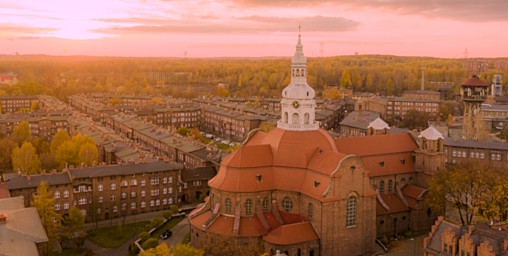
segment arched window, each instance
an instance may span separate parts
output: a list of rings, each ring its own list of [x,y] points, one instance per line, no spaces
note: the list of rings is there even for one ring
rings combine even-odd
[[[268,198],[265,197],[263,200],[262,204],[263,210],[263,212],[268,212],[269,206]]]
[[[300,76],[300,69],[297,69],[296,76]]]
[[[292,118],[292,124],[299,124],[299,114],[297,113],[293,113]]]
[[[230,198],[226,198],[225,203],[225,209],[226,213],[231,213],[231,200]]]
[[[245,202],[245,207],[246,215],[251,215],[252,213],[252,201],[251,199],[247,199]]]
[[[308,206],[308,218],[311,219],[313,218],[313,207],[312,203],[309,203]]]
[[[352,196],[351,195],[348,199],[347,203],[346,224],[347,227],[352,227],[356,225],[356,197]]]
[[[288,114],[286,111],[284,114],[284,120],[283,121],[284,123],[288,123]]]
[[[282,206],[285,211],[288,212],[291,210],[293,205],[291,199],[289,197],[285,197],[282,201]]]
[[[388,192],[392,192],[393,188],[393,181],[390,179],[388,182]]]
[[[121,180],[121,187],[127,187],[128,185],[127,181],[123,180],[122,182]]]
[[[309,124],[309,113],[305,113],[304,116],[304,124]]]
[[[380,181],[379,187],[379,191],[380,193],[384,193],[384,181],[382,181],[384,180]]]
[[[130,181],[130,186],[137,186],[137,180],[134,179]]]

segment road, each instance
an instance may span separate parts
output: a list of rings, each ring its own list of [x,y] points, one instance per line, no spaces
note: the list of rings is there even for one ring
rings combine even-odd
[[[190,225],[189,225],[187,217],[186,217],[182,220],[176,225],[171,229],[172,233],[172,236],[166,240],[159,240],[159,243],[167,242],[165,243],[170,247],[182,242],[190,231]]]

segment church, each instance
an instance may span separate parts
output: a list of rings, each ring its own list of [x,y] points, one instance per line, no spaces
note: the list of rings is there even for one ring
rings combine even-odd
[[[241,147],[223,160],[216,176],[208,182],[211,190],[205,204],[191,212],[188,217],[191,228],[191,245],[199,247],[199,241],[208,234],[237,237],[241,241],[253,240],[264,246],[263,250],[274,256],[277,249],[289,256],[298,255],[371,255],[375,250],[375,240],[380,235],[429,229],[436,217],[423,201],[426,191],[426,177],[431,176],[437,167],[444,165],[442,143],[443,138],[432,126],[416,138],[408,133],[398,134],[381,134],[387,132],[379,131],[370,136],[340,139],[333,139],[326,130],[321,129],[315,118],[315,92],[307,83],[307,62],[299,34],[291,68],[291,83],[282,91],[281,108],[281,118],[274,129],[268,132],[257,130],[252,131]]]

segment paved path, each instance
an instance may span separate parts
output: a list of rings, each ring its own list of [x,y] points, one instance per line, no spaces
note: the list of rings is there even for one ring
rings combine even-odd
[[[384,255],[391,256],[406,256],[419,255],[423,255],[423,239],[429,235],[427,234],[423,234],[425,235],[420,235],[415,237],[414,240],[406,239],[402,240],[398,240],[396,245],[387,253]]]
[[[167,242],[165,243],[170,247],[174,246],[182,242],[190,231],[190,227],[186,215],[183,220],[182,220],[170,230],[172,231],[172,236],[166,240],[159,240],[159,243]]]

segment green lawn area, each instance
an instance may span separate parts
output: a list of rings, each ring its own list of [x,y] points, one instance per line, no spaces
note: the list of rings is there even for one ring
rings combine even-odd
[[[130,239],[134,236],[139,234],[149,222],[144,220],[143,222],[139,222],[122,225],[118,225],[96,229],[88,230],[88,237],[91,241],[100,246],[106,248],[117,248]]]
[[[50,253],[50,256],[97,256],[97,254],[90,250],[83,248],[74,248],[70,249],[65,249],[60,252],[54,252]]]
[[[163,226],[151,234],[151,237],[157,238],[158,239],[163,232],[168,229],[170,229],[172,228],[184,218],[184,216],[179,216],[181,217],[173,217],[170,221],[166,222]]]

